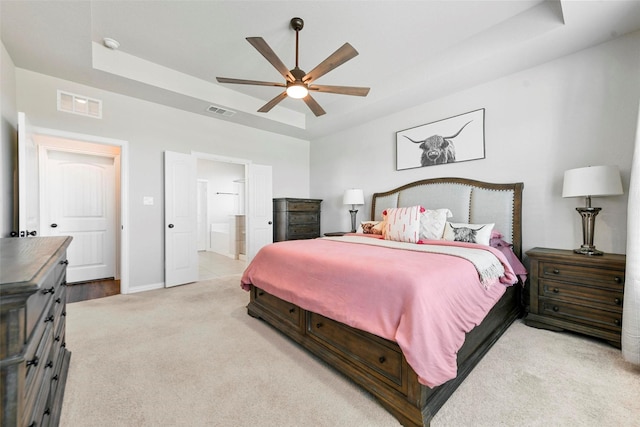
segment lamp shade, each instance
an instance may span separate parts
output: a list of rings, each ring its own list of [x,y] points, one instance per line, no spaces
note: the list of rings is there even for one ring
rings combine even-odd
[[[573,169],[565,171],[562,197],[610,196],[623,194],[622,184],[618,167],[614,166],[593,166],[588,167]]]
[[[343,204],[352,205],[364,205],[364,195],[362,189],[349,189],[345,191],[343,199]]]

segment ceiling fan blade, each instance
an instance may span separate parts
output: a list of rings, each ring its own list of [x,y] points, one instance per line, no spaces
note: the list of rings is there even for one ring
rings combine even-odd
[[[328,57],[302,78],[303,82],[310,83],[358,55],[358,52],[348,43],[345,44]]]
[[[285,91],[275,97],[262,107],[257,111],[265,113],[268,112],[279,103],[287,97],[286,91]]]
[[[309,93],[308,95],[301,99],[303,99],[303,100],[311,110],[317,117],[326,114],[325,110],[320,106],[314,98],[313,99]]]
[[[230,78],[220,77],[216,77],[216,80],[220,83],[244,84],[250,85],[273,86],[282,87],[286,87],[286,84],[283,83],[269,82],[250,80]]]
[[[288,69],[266,42],[263,38],[259,37],[247,37],[246,40],[268,60],[280,73],[286,80],[293,82],[295,79],[291,73]]]
[[[371,88],[365,87],[339,86],[318,85],[309,86],[309,90],[314,91],[329,93],[348,95],[357,96],[366,96]]]

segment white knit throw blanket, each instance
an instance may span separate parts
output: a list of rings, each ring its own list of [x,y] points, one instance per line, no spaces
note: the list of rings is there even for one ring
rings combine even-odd
[[[352,243],[373,245],[386,247],[390,248],[442,254],[460,257],[472,263],[477,270],[481,283],[485,289],[488,289],[494,282],[505,274],[504,267],[498,258],[488,250],[480,248],[471,248],[455,246],[447,246],[409,243],[349,235],[337,237],[323,237],[323,239]]]

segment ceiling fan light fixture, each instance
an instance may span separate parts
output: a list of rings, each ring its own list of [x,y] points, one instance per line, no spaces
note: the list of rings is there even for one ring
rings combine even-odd
[[[288,84],[286,91],[287,95],[292,98],[299,99],[306,97],[308,94],[308,90],[306,86],[302,83],[293,83],[289,85]]]

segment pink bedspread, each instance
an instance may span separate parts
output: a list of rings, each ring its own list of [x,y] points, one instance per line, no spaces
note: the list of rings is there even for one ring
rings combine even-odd
[[[505,275],[487,289],[481,285],[476,269],[471,262],[455,256],[396,249],[324,239],[277,242],[262,248],[246,269],[241,280],[243,289],[248,290],[252,284],[278,297],[311,311],[348,325],[396,342],[402,350],[408,362],[417,374],[420,383],[433,388],[457,376],[457,353],[464,342],[465,334],[481,322],[488,312],[504,293],[507,286],[516,282],[516,276],[502,253],[493,248],[482,246],[497,256],[505,268]],[[447,242],[447,244],[476,247],[481,246],[457,242]]]

